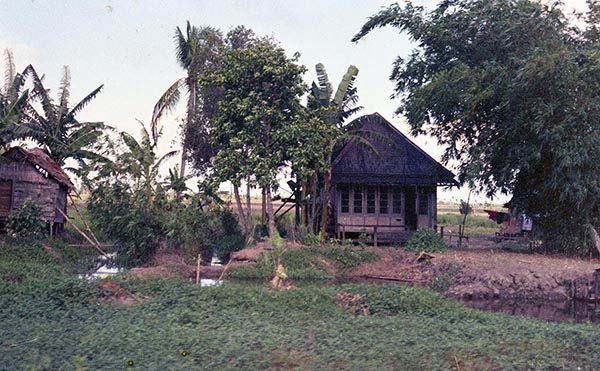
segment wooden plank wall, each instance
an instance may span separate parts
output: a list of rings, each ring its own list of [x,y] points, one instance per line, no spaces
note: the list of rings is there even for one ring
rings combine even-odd
[[[9,214],[11,210],[12,200],[12,180],[4,179],[0,179],[0,218],[6,218]]]
[[[57,181],[51,178],[47,178],[38,171],[32,163],[22,162],[0,161],[0,178],[5,179],[12,180],[12,208],[18,208],[27,198],[31,198],[43,208],[42,218],[47,222],[62,222],[65,220],[56,220],[56,213],[55,209],[61,186]],[[63,192],[64,201],[62,203],[62,207],[66,202],[66,193]]]

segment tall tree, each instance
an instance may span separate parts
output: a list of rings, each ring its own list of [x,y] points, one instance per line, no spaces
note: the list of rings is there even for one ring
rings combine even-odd
[[[50,92],[44,85],[42,80],[31,65],[26,68],[26,73],[32,77],[33,85],[31,100],[40,103],[42,111],[41,113],[32,108],[26,112],[27,128],[26,136],[31,138],[43,146],[48,155],[60,165],[64,164],[65,160],[72,158],[79,160],[98,160],[102,159],[93,149],[99,137],[103,134],[106,127],[102,122],[81,122],[75,117],[102,91],[102,84],[74,105],[70,105],[70,74],[68,66],[64,67],[58,95],[58,105],[50,96]]]
[[[287,128],[299,119],[298,114],[303,111],[299,100],[305,89],[301,76],[305,71],[305,67],[296,64],[297,56],[291,59],[286,56],[284,51],[271,40],[263,39],[254,42],[245,48],[228,50],[223,59],[223,66],[204,81],[213,86],[220,86],[225,92],[224,98],[220,103],[211,140],[213,144],[220,144],[220,150],[214,158],[213,168],[215,179],[219,181],[231,181],[237,185],[249,175],[266,193],[270,237],[275,235],[275,228],[271,192],[277,185],[276,178],[278,171],[286,159],[286,149],[289,144]]]
[[[600,227],[600,186],[596,180],[600,167],[600,91],[596,88],[600,83],[600,64],[597,33],[598,17],[597,5],[587,14],[587,30],[579,30],[571,26],[562,12],[560,2],[543,3],[527,0],[464,0],[441,2],[435,10],[427,11],[408,2],[403,6],[395,4],[372,16],[352,40],[357,41],[377,27],[393,26],[408,34],[419,45],[406,60],[400,57],[394,62],[391,79],[396,84],[395,95],[402,100],[398,112],[405,114],[414,134],[426,133],[435,136],[445,148],[444,161],[456,160],[459,164],[459,178],[463,181],[474,181],[491,196],[496,192],[512,193],[515,204],[536,220],[547,246],[584,253],[590,245],[587,230]]]
[[[200,175],[204,175],[209,171],[211,164],[211,160],[219,149],[218,145],[211,144],[209,140],[214,124],[214,119],[217,113],[218,103],[224,98],[224,92],[222,88],[218,86],[213,86],[206,84],[200,84],[197,88],[198,94],[201,98],[194,121],[183,126],[183,146],[187,149],[188,157],[196,173]],[[238,26],[227,32],[220,50],[213,50],[211,57],[210,65],[204,72],[217,70],[222,64],[221,57],[225,50],[243,49],[253,42],[256,38],[253,31],[243,26]]]
[[[157,135],[159,120],[165,114],[175,109],[180,100],[182,92],[187,94],[186,115],[183,127],[184,136],[182,143],[180,177],[184,178],[188,153],[187,143],[194,140],[195,135],[188,135],[186,140],[186,133],[199,131],[202,135],[206,130],[202,124],[206,117],[213,115],[210,102],[206,105],[208,113],[203,110],[205,100],[210,99],[207,93],[213,93],[211,86],[202,91],[199,82],[200,78],[205,74],[214,70],[218,61],[218,54],[223,43],[223,38],[220,30],[207,26],[200,27],[192,26],[188,20],[184,34],[178,26],[175,31],[175,38],[177,62],[186,72],[186,76],[177,80],[168,88],[155,105],[151,123],[151,131],[153,136]]]

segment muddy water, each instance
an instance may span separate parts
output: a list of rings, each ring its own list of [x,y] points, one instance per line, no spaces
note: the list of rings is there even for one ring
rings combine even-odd
[[[600,305],[597,306],[593,304],[580,301],[573,301],[569,300],[561,301],[547,301],[543,302],[539,301],[491,299],[479,299],[477,300],[460,300],[464,305],[470,308],[491,312],[495,312],[535,319],[553,322],[568,322],[575,323],[590,322],[600,324]]]

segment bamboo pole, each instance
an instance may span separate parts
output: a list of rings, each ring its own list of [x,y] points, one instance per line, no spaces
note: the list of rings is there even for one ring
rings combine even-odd
[[[223,278],[231,263],[232,260],[231,256],[228,262],[221,273],[217,281],[221,281]]]
[[[83,216],[76,204],[71,194],[69,192],[69,197],[74,208],[77,214],[78,214],[87,230],[89,232],[96,243],[96,244],[100,245],[99,241],[98,240],[93,232],[90,227],[86,220]],[[77,194],[78,198],[80,198],[79,194]]]
[[[66,222],[67,222],[78,232],[96,249],[104,256],[108,258],[108,255],[100,248],[99,244],[97,244],[93,241],[80,229],[76,226],[62,210],[57,207],[54,208],[64,217]]]

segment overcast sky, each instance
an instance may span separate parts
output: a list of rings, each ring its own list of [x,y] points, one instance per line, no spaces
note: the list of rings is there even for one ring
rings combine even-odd
[[[176,63],[173,35],[177,25],[184,30],[186,19],[195,25],[210,25],[226,32],[237,25],[243,25],[254,30],[257,35],[270,35],[277,38],[290,57],[295,51],[301,54],[300,62],[308,68],[305,79],[308,84],[315,79],[314,65],[320,62],[324,64],[335,88],[350,63],[356,65],[360,70],[357,80],[357,88],[364,114],[379,112],[407,135],[408,129],[402,117],[393,116],[399,102],[390,99],[394,85],[388,80],[393,60],[399,55],[406,56],[413,47],[407,37],[390,28],[376,30],[356,44],[349,41],[369,17],[392,2],[377,0],[307,0],[189,0],[169,1],[147,0],[88,0],[84,1],[0,0],[0,49],[12,49],[19,71],[29,63],[46,76],[45,84],[56,98],[63,65],[69,65],[71,72],[71,103],[77,102],[102,83],[105,90],[79,115],[81,120],[100,121],[137,136],[140,127],[136,119],[149,123],[154,104],[164,91],[185,72]],[[178,147],[176,114],[163,120],[164,130],[162,151]],[[442,151],[433,138],[419,137],[412,140],[438,160]],[[441,193],[440,198],[448,200],[466,198],[466,190]],[[565,0],[567,9],[585,9],[585,0]],[[413,3],[433,8],[438,1],[420,0]]]

